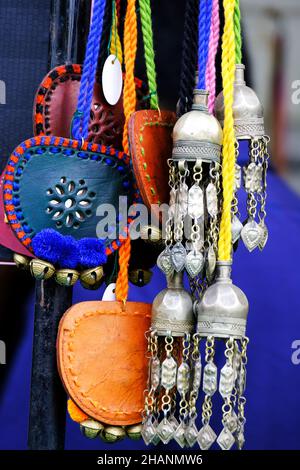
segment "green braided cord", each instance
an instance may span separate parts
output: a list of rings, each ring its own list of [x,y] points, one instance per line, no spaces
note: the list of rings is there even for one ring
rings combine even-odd
[[[235,60],[236,64],[241,64],[242,62],[242,46],[241,25],[241,20],[240,7],[239,0],[235,0],[234,17],[234,22],[235,42]]]
[[[146,67],[147,76],[149,89],[150,101],[150,105],[151,109],[158,109],[159,105],[158,103],[157,88],[156,76],[155,61],[155,57],[153,43],[153,37],[152,24],[150,0],[139,0],[141,20],[144,48],[144,52]]]

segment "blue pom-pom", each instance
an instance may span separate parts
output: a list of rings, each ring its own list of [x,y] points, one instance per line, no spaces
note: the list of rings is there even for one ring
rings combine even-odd
[[[58,261],[59,265],[63,268],[67,268],[74,269],[76,268],[79,262],[78,247],[78,242],[71,236],[64,236],[63,239],[63,248],[60,257]]]
[[[79,241],[78,240],[79,263],[80,265],[86,268],[92,268],[106,264],[107,256],[105,252],[105,246],[103,241],[95,238],[84,238]]]
[[[60,259],[64,244],[64,237],[53,229],[44,229],[35,235],[32,241],[32,245],[33,251],[36,257],[40,258],[54,264]]]

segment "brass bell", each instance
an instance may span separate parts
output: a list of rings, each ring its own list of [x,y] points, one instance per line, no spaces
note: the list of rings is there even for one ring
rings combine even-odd
[[[90,289],[95,290],[100,287],[103,281],[103,269],[102,265],[97,267],[85,270],[81,273],[80,278],[80,282],[83,287],[87,289]]]
[[[50,263],[46,261],[39,259],[35,258],[37,259],[32,259],[29,264],[31,273],[37,280],[46,280],[52,277],[55,271],[55,267]]]
[[[97,437],[102,430],[103,432],[104,427],[105,426],[101,423],[92,419],[88,419],[80,423],[80,429],[83,435],[89,439],[93,439]]]
[[[241,140],[263,137],[265,135],[263,109],[262,105],[254,90],[247,86],[244,78],[245,66],[242,64],[236,64],[234,88],[233,116],[234,118],[234,127],[236,139]],[[224,121],[224,112],[225,112],[223,91],[221,92],[216,99],[215,106],[215,115],[223,127]]]
[[[104,429],[103,433],[100,436],[104,441],[110,443],[114,443],[125,438],[126,436],[126,432],[123,427],[112,426],[108,426]]]
[[[152,275],[153,274],[150,270],[136,269],[129,272],[129,279],[131,283],[139,287],[143,287],[151,281]]]
[[[78,271],[71,269],[60,269],[55,272],[55,279],[58,284],[62,286],[73,286],[79,278],[79,275]]]
[[[141,423],[139,424],[134,425],[126,427],[126,432],[129,438],[133,440],[139,440],[141,437],[142,425]]]
[[[28,257],[18,253],[14,253],[13,256],[14,263],[15,263],[17,267],[21,269],[25,269],[29,266],[30,260]]]

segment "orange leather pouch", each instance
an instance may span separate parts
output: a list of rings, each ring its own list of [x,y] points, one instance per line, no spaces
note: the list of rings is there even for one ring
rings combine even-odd
[[[61,379],[68,394],[78,407],[90,417],[107,424],[116,425],[129,425],[141,422],[141,415],[144,405],[144,391],[147,385],[147,361],[146,357],[147,345],[145,333],[150,327],[151,304],[135,302],[128,302],[123,310],[123,303],[116,301],[89,301],[73,305],[62,317],[59,328],[57,342],[57,361]]]
[[[173,127],[176,121],[176,117],[174,113],[169,111],[145,110],[134,112],[129,121],[128,130],[130,143],[131,155],[134,171],[138,186],[143,200],[150,210],[152,204],[158,205],[152,208],[154,214],[158,217],[159,211],[158,207],[160,204],[169,202],[169,187],[168,183],[169,175],[168,160],[172,155],[172,133]]]

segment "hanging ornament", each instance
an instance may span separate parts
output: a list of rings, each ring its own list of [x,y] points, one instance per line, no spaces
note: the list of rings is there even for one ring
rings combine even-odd
[[[236,0],[234,13],[235,25],[235,40],[236,48],[235,53],[236,63],[235,68],[234,99],[232,105],[236,143],[236,171],[239,175],[237,179],[241,179],[241,169],[238,164],[239,146],[240,141],[247,141],[249,146],[249,161],[242,171],[242,176],[244,188],[247,194],[247,219],[243,227],[239,220],[238,213],[238,203],[237,192],[240,184],[235,184],[235,193],[232,204],[233,234],[233,244],[241,237],[247,249],[251,251],[258,247],[261,251],[266,244],[268,236],[268,230],[265,223],[266,211],[267,184],[266,179],[269,156],[267,147],[270,138],[265,135],[263,108],[254,90],[247,86],[244,78],[245,68],[241,62],[242,58],[242,53],[239,0]],[[224,96],[222,91],[216,99],[215,108],[215,113],[223,127],[224,121]]]
[[[184,289],[182,280],[183,272],[176,272],[167,277],[168,287],[158,294],[153,302],[151,328],[148,337],[148,349],[151,356],[150,360],[148,385],[145,402],[145,412],[143,422],[142,436],[146,444],[160,440],[166,445],[172,438],[182,442],[181,430],[175,420],[176,402],[176,389],[181,396],[180,409],[180,416],[183,420],[185,414],[186,402],[189,390],[189,371],[188,356],[190,341],[190,335],[194,327],[193,303],[190,294]]]
[[[231,262],[218,261],[215,282],[205,292],[201,300],[196,306],[197,318],[197,332],[194,338],[194,348],[199,349],[198,343],[205,337],[205,364],[203,364],[203,381],[202,388],[204,395],[202,410],[202,427],[199,432],[197,438],[201,450],[208,450],[215,440],[223,450],[229,450],[236,441],[239,447],[243,447],[244,438],[244,425],[245,421],[244,412],[245,399],[244,395],[246,374],[245,367],[247,361],[246,350],[248,339],[245,335],[246,323],[248,311],[248,302],[244,293],[236,286],[231,283]],[[223,428],[218,437],[210,426],[210,420],[212,413],[212,396],[219,391],[223,399],[223,415],[222,420]],[[217,346],[216,341],[225,344],[225,363],[219,371],[214,359]]]
[[[245,422],[244,409],[246,401],[244,396],[245,386],[245,368],[247,360],[246,351],[248,340],[246,336],[246,323],[248,312],[248,302],[246,296],[239,288],[232,284],[231,278],[233,225],[231,214],[234,192],[239,179],[236,174],[235,161],[236,152],[233,115],[234,75],[234,24],[233,20],[234,6],[234,0],[223,0],[225,22],[222,43],[222,75],[224,90],[224,114],[222,164],[222,210],[218,242],[218,260],[216,264],[216,275],[214,281],[205,291],[195,307],[197,315],[197,332],[192,340],[196,358],[200,358],[199,344],[205,337],[205,361],[203,361],[203,376],[202,389],[204,393],[201,416],[202,426],[198,432],[195,422],[197,414],[195,403],[198,396],[196,391],[192,404],[194,410],[190,425],[192,434],[202,450],[207,450],[216,442],[222,450],[230,450],[236,441],[238,448],[242,448],[244,443],[244,426]],[[216,393],[220,394],[223,400],[222,413],[222,432],[217,436],[210,423],[213,411],[212,398]],[[223,341],[225,349],[224,354],[225,360],[220,367],[215,358],[218,343],[220,347]],[[240,230],[236,225],[234,230]]]

